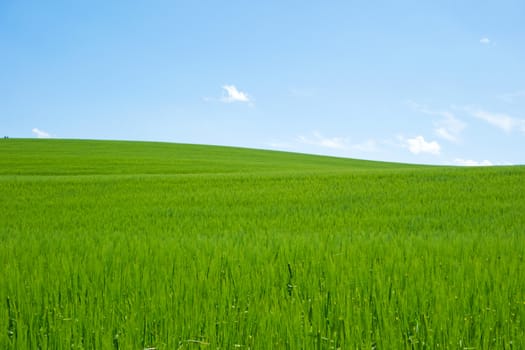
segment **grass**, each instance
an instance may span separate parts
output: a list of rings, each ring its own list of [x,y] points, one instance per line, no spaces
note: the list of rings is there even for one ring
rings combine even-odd
[[[0,348],[5,349],[344,349],[525,349],[525,236],[525,167],[458,168],[416,166],[233,148],[156,143],[93,141],[0,139],[0,302]]]

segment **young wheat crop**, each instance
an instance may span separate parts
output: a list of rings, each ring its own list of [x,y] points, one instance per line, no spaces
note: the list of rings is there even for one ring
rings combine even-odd
[[[525,235],[525,167],[464,168],[411,166],[271,152],[199,146],[146,143],[0,139],[0,301],[0,349],[208,349],[350,349],[525,348]]]

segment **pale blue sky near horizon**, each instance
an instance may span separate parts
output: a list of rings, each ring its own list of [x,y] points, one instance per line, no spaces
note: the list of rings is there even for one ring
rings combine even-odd
[[[197,1],[35,1],[2,0],[0,8],[0,136],[140,140],[239,146],[387,161],[432,164],[481,165],[525,164],[525,1],[477,1]]]

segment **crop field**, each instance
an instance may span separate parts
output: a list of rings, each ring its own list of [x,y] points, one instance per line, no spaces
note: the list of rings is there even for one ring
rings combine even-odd
[[[441,349],[525,349],[525,167],[456,168],[406,165],[224,147],[138,142],[0,139],[0,349]]]

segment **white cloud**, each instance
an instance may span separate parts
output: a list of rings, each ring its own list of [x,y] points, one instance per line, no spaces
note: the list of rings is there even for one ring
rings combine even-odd
[[[37,128],[33,128],[32,131],[33,135],[34,133],[37,138],[51,138],[51,136],[48,132],[41,130]]]
[[[418,104],[412,101],[409,101],[408,104],[411,108],[418,112],[429,115],[441,117],[442,118],[435,123],[435,128],[434,133],[438,136],[448,141],[453,142],[458,142],[460,139],[460,135],[467,125],[466,123],[456,117],[453,113],[449,111],[437,110],[430,109],[423,105]]]
[[[267,147],[268,146],[274,149],[278,149],[283,150],[283,149],[288,150],[295,150],[297,147],[291,143],[278,141],[274,141],[267,143]]]
[[[365,152],[375,152],[379,151],[378,142],[373,139],[369,139],[359,144],[354,144],[350,147],[354,150]]]
[[[457,158],[453,161],[456,165],[465,166],[490,166],[494,165],[491,161],[487,160],[479,161],[471,160],[467,160],[459,158]]]
[[[383,142],[373,139],[369,139],[359,143],[351,143],[350,138],[344,137],[327,137],[316,130],[309,135],[300,135],[291,141],[273,141],[267,144],[272,148],[292,150],[296,151],[301,150],[305,151],[305,145],[309,146],[313,146],[319,149],[324,149],[321,154],[339,155],[348,156],[356,152],[367,153],[371,153],[380,151],[380,144]]]
[[[409,139],[401,138],[404,146],[408,148],[410,152],[417,155],[423,153],[427,153],[435,155],[440,155],[441,147],[438,142],[434,141],[426,141],[423,136],[418,136]]]
[[[461,133],[466,126],[466,123],[456,118],[453,114],[448,112],[444,112],[444,118],[436,123],[437,128],[435,130],[435,134],[440,137],[452,142],[455,142],[459,141]]]
[[[457,141],[457,137],[446,128],[443,127],[439,127],[435,129],[435,134],[440,137],[447,140],[452,142],[456,142]]]
[[[481,38],[479,42],[482,44],[487,45],[491,43],[491,40],[489,38],[485,37],[484,37],[482,38]]]
[[[226,103],[239,102],[251,102],[251,100],[249,96],[244,92],[240,91],[233,85],[225,85],[221,88],[225,89],[226,95],[221,98],[221,101]]]
[[[506,114],[489,112],[484,110],[467,107],[465,110],[471,115],[476,118],[483,120],[489,124],[503,130],[508,133],[512,132],[513,130],[517,129],[525,133],[525,119],[514,118]]]
[[[314,132],[313,137],[298,136],[298,140],[300,143],[312,145],[325,148],[340,149],[348,149],[348,143],[347,139],[339,137],[325,137],[318,132]]]

